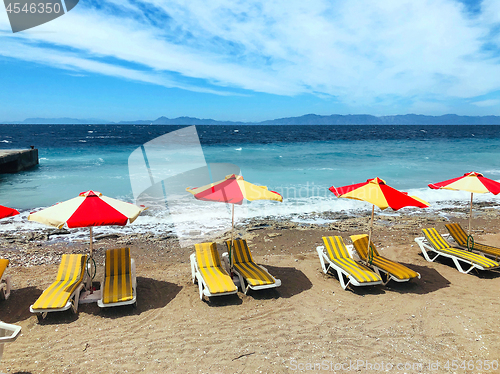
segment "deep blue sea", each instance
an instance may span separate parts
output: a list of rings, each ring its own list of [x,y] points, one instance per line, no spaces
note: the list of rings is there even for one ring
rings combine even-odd
[[[246,180],[279,192],[284,196],[284,203],[253,202],[237,212],[237,219],[262,215],[282,215],[299,214],[314,217],[314,212],[369,210],[371,206],[362,202],[336,198],[328,189],[331,185],[339,186],[362,182],[369,178],[380,177],[392,186],[418,196],[431,203],[434,210],[448,205],[450,201],[462,201],[465,207],[470,195],[464,192],[429,190],[427,184],[453,178],[471,171],[482,172],[485,176],[496,180],[500,180],[500,126],[261,126],[247,125],[243,126],[197,126],[196,129],[206,163],[231,163],[237,165]],[[134,202],[129,172],[128,160],[132,152],[151,140],[187,126],[135,125],[0,125],[0,148],[7,149],[36,147],[39,151],[39,166],[24,172],[0,175],[0,204],[23,210],[23,215],[2,225],[3,230],[18,229],[19,225],[34,224],[23,220],[30,211],[75,197],[78,193],[91,189],[99,191],[108,196]],[[136,230],[142,226],[150,228],[160,222],[169,224],[168,214],[151,211],[133,224]],[[475,196],[475,201],[494,201],[498,198],[491,195]],[[187,210],[184,222],[189,225],[191,211]],[[228,222],[226,218],[214,225],[224,226]]]

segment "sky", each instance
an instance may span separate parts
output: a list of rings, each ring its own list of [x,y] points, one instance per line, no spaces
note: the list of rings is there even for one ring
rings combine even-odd
[[[70,12],[50,22],[22,32],[12,33],[6,11],[0,3],[0,122],[19,121],[32,117],[57,118],[96,118],[109,121],[155,119],[161,116],[172,118],[183,116],[239,121],[257,121],[309,114],[370,114],[379,116],[411,113],[430,115],[454,114],[465,115],[500,115],[500,0],[264,0],[146,0],[82,0]]]

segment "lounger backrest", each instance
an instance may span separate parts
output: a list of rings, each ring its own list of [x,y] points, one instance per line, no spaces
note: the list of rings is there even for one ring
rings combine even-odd
[[[439,234],[435,228],[430,228],[426,229],[421,229],[429,243],[437,250],[451,248],[451,247],[447,241]]]
[[[219,254],[217,250],[216,243],[212,242],[205,243],[195,244],[196,257],[199,268],[217,267],[221,267],[221,263]]]
[[[33,309],[56,309],[64,307],[71,296],[83,279],[87,257],[87,255],[75,254],[63,254],[61,260],[59,267],[56,281],[49,286],[42,294],[33,305]]]
[[[133,299],[133,287],[132,282],[130,250],[129,248],[119,248],[117,249],[111,249],[106,251],[105,268],[105,276],[104,287],[102,291],[102,300],[104,304],[123,302]]]
[[[58,270],[56,281],[60,281],[73,283],[83,278],[84,273],[85,269],[85,264],[87,259],[87,255],[75,254],[63,254],[61,260]]]
[[[0,259],[0,278],[1,278],[4,272],[8,266],[9,264],[9,260],[7,259]]]
[[[352,258],[349,253],[341,236],[329,236],[327,237],[322,237],[326,250],[328,257],[331,259]]]
[[[239,240],[233,240],[233,247],[231,252],[233,257],[233,264],[239,263],[243,263],[254,262],[250,251],[247,244],[246,240],[237,239]],[[232,241],[227,241],[228,249],[230,246]]]
[[[364,234],[360,235],[351,235],[350,237],[353,243],[354,247],[358,254],[363,260],[367,260],[368,240],[368,235]],[[371,247],[373,251],[373,256],[379,256],[379,254],[376,248],[373,243],[372,241],[371,243]]]
[[[455,240],[460,246],[467,246],[467,240],[468,236],[459,223],[450,223],[452,224],[447,224],[445,225],[447,229]]]
[[[121,248],[117,249],[111,249],[106,251],[105,268],[106,272],[105,276],[107,277],[128,274],[130,274],[131,270],[130,249],[128,248]]]

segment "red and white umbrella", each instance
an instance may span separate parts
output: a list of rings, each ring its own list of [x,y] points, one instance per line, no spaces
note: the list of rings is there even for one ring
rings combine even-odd
[[[92,227],[97,226],[109,226],[114,225],[123,226],[134,221],[145,208],[115,199],[104,196],[99,192],[90,190],[80,193],[77,197],[36,212],[32,213],[28,216],[28,220],[35,221],[61,229],[65,225],[69,228],[86,227],[90,227],[90,259],[93,255],[93,248]]]
[[[13,216],[20,214],[16,209],[10,208],[0,205],[0,219]]]

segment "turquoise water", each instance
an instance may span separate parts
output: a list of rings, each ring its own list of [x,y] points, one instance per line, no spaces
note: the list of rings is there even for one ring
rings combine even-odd
[[[500,180],[500,127],[496,126],[207,126],[197,127],[206,163],[232,163],[239,167],[245,179],[253,183],[267,186],[283,195],[284,203],[249,202],[236,219],[267,215],[308,214],[312,212],[369,210],[370,206],[362,202],[336,198],[327,188],[361,182],[374,177],[382,178],[390,185],[426,200],[432,204],[431,209],[439,209],[456,200],[466,205],[471,195],[463,192],[429,190],[427,184],[453,178],[471,171],[477,171],[492,179]],[[162,135],[178,129],[183,126],[94,126],[0,125],[0,148],[26,148],[33,143],[39,150],[40,165],[31,170],[9,175],[0,175],[0,204],[23,210],[22,220],[30,211],[69,199],[88,189],[97,190],[108,196],[134,202],[128,167],[128,159],[132,152],[143,144]],[[167,213],[152,211],[137,220],[137,225],[150,228],[153,223],[163,222],[167,225],[172,223]],[[497,201],[497,197],[490,194],[475,197],[475,201]],[[223,228],[227,223],[226,216],[218,225]],[[2,229],[12,229],[11,225],[2,223]],[[183,220],[189,223],[191,211]]]

